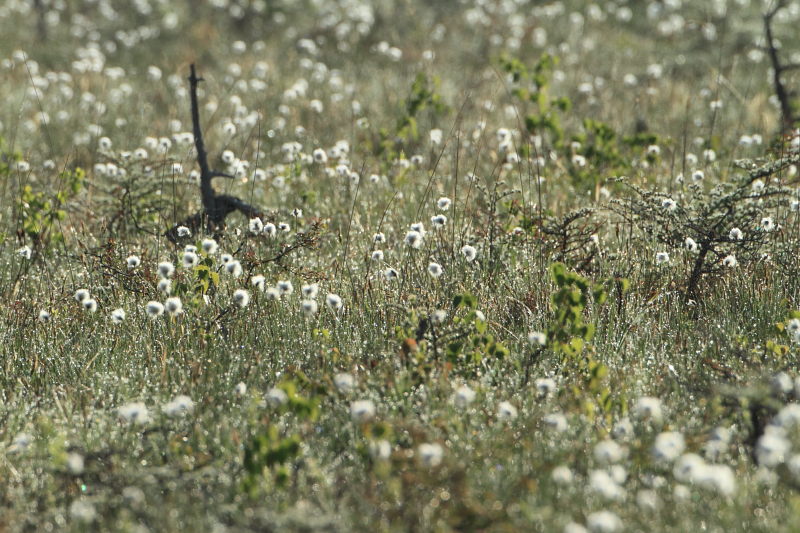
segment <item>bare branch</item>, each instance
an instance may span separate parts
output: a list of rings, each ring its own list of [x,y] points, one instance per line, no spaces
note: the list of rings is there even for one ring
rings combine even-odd
[[[197,90],[199,83],[204,80],[196,75],[195,65],[191,64],[189,77],[190,87],[191,112],[195,145],[200,173],[201,198],[203,207],[202,211],[190,216],[169,230],[165,234],[170,241],[177,243],[179,239],[177,228],[181,226],[185,226],[195,233],[205,227],[207,231],[216,231],[223,228],[227,216],[234,211],[239,211],[248,218],[263,217],[262,210],[249,204],[238,197],[227,195],[218,195],[212,185],[212,179],[217,177],[235,180],[235,176],[216,170],[212,170],[208,162],[208,155],[205,147],[201,126]]]
[[[793,116],[793,112],[790,100],[790,95],[787,91],[782,78],[782,74],[787,68],[781,62],[773,33],[772,23],[775,16],[779,11],[785,7],[786,2],[782,0],[775,3],[772,9],[764,14],[764,30],[767,43],[766,50],[769,57],[773,71],[773,84],[775,93],[780,105],[782,118],[782,129],[785,131],[792,130],[797,119]]]

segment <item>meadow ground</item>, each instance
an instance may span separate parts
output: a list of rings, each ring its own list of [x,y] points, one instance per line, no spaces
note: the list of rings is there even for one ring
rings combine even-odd
[[[421,0],[206,0],[200,1],[6,0],[0,7],[0,329],[0,530],[17,531],[779,531],[800,531],[800,302],[800,206],[795,94],[800,78],[800,3],[747,0],[602,1]],[[249,205],[213,231],[190,217],[202,209],[188,75],[193,62],[203,78],[197,96],[204,140],[217,191]],[[786,96],[775,89],[775,51]]]

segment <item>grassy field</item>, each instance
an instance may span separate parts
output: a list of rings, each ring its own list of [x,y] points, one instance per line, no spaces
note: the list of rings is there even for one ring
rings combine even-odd
[[[800,3],[749,0],[587,1],[461,0],[205,0],[201,1],[9,0],[0,5],[0,289],[6,306],[0,313],[0,531],[800,531],[800,193],[800,136],[777,95],[762,14],[775,11],[770,25],[788,91],[800,83]],[[203,78],[197,95],[203,136],[216,190],[255,207],[259,218],[232,213],[225,227],[191,226],[188,217],[203,210],[191,110],[190,63]]]

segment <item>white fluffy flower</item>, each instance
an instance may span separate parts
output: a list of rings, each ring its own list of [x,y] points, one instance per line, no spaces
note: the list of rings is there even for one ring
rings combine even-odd
[[[589,514],[587,517],[587,526],[592,533],[614,533],[623,529],[623,525],[621,520],[618,515],[610,511],[603,510]]]
[[[284,405],[288,400],[288,396],[285,391],[277,387],[273,387],[267,392],[266,396],[266,400],[270,405],[274,407],[278,407]]]
[[[660,423],[663,417],[661,402],[658,398],[652,397],[640,397],[637,401],[634,407],[634,415],[637,419],[654,422],[655,423]]]
[[[166,299],[164,306],[164,310],[166,310],[171,316],[175,316],[179,315],[183,313],[183,305],[181,299],[178,297],[171,297]]]
[[[145,309],[147,313],[151,318],[155,318],[162,315],[164,311],[164,305],[159,302],[155,301],[151,301],[146,304]]]
[[[201,247],[204,252],[209,255],[216,253],[218,246],[217,242],[213,239],[207,238],[201,242]]]
[[[559,433],[566,431],[568,428],[568,422],[565,416],[561,413],[551,413],[543,417],[543,423],[550,429]]]
[[[465,245],[461,248],[461,252],[464,257],[466,261],[470,262],[474,260],[477,256],[477,249],[470,245]]]
[[[424,466],[430,468],[436,467],[440,465],[442,461],[444,451],[441,445],[437,443],[423,443],[418,446],[417,453],[420,463]]]
[[[343,303],[341,297],[332,293],[326,294],[326,304],[332,311],[336,312],[340,311],[343,307]]]
[[[149,411],[143,402],[132,402],[121,406],[118,410],[118,416],[127,423],[143,425],[150,421]]]
[[[607,500],[620,501],[625,498],[625,491],[623,487],[615,481],[613,477],[605,470],[592,470],[589,474],[589,489],[593,492],[598,494],[603,498]]]
[[[352,374],[348,373],[339,373],[334,376],[334,384],[339,392],[344,393],[348,393],[352,391],[355,387],[355,379]]]
[[[547,341],[547,337],[545,333],[538,331],[533,331],[528,334],[528,343],[536,347],[542,347],[546,345]]]
[[[500,420],[512,420],[516,418],[518,414],[516,407],[508,401],[503,401],[498,404],[497,411],[497,418]]]
[[[467,385],[463,385],[458,387],[454,393],[453,397],[453,401],[456,407],[460,408],[464,408],[471,404],[474,400],[476,396],[476,392]]]
[[[246,307],[249,303],[250,299],[250,295],[248,291],[243,289],[237,289],[233,295],[233,300],[236,305],[242,308]]]
[[[165,261],[158,264],[157,268],[158,274],[161,278],[167,278],[171,277],[174,272],[174,266],[171,262]]]
[[[350,413],[351,417],[354,422],[367,422],[373,419],[376,413],[375,403],[370,400],[357,400],[352,403],[350,407]]]
[[[594,449],[594,456],[597,461],[602,464],[607,464],[616,463],[623,459],[627,455],[627,451],[621,446],[613,440],[603,440],[596,445]]]
[[[683,435],[678,432],[669,431],[660,433],[656,438],[652,450],[652,454],[657,461],[664,462],[671,462],[677,459],[683,452],[685,448],[685,441]]]
[[[185,395],[179,395],[166,404],[163,408],[164,413],[172,417],[181,416],[190,413],[194,410],[194,403],[192,399]]]

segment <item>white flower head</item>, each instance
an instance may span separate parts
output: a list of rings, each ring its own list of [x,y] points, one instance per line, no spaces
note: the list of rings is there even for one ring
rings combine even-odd
[[[561,413],[555,412],[557,413],[551,413],[545,416],[542,420],[546,427],[558,433],[562,433],[568,429],[568,422],[565,416]]]
[[[151,301],[146,304],[145,308],[146,312],[150,317],[154,319],[160,316],[164,313],[164,305],[157,301]]]
[[[218,248],[218,244],[214,239],[206,238],[201,243],[201,248],[207,255],[211,255],[215,254]]]
[[[143,402],[132,402],[121,406],[118,410],[118,414],[119,418],[126,422],[131,424],[144,425],[150,421],[150,417],[149,412],[146,406]]]
[[[39,311],[37,318],[40,323],[48,323],[51,319],[51,313],[46,310],[43,309]]]
[[[463,409],[471,404],[474,400],[476,396],[475,391],[466,385],[461,385],[455,390],[453,397],[453,401],[456,407]]]
[[[419,249],[422,247],[424,239],[423,234],[415,230],[411,230],[406,233],[404,240],[406,245],[414,249]]]
[[[303,296],[308,299],[314,299],[318,296],[319,286],[316,284],[307,284],[302,286],[301,291]]]
[[[183,267],[189,269],[195,267],[199,262],[199,258],[196,253],[189,251],[185,251],[182,256],[182,263]]]
[[[248,291],[244,289],[238,289],[234,291],[233,298],[234,303],[241,308],[246,307],[249,303],[250,299],[250,295]]]
[[[71,519],[78,523],[87,524],[93,522],[97,519],[97,512],[95,507],[90,501],[76,499],[69,505],[69,514]]]
[[[376,409],[374,402],[370,400],[358,400],[351,403],[350,410],[350,414],[353,421],[361,423],[370,421],[375,417]]]
[[[371,457],[376,460],[384,461],[389,459],[391,455],[392,448],[390,442],[385,439],[381,439],[377,440],[374,440],[369,443],[369,452]]]
[[[733,268],[737,266],[738,262],[736,258],[733,254],[730,254],[723,259],[723,266],[730,268]]]
[[[178,297],[171,297],[166,299],[164,306],[164,310],[171,316],[177,316],[183,313],[183,305],[181,299]]]
[[[434,229],[440,229],[444,227],[447,222],[447,217],[442,214],[438,214],[431,217],[431,223]]]
[[[554,483],[561,486],[567,486],[571,485],[574,480],[574,475],[572,471],[568,466],[564,465],[556,466],[551,473],[551,477]]]
[[[277,281],[276,288],[278,289],[282,296],[287,296],[292,294],[294,289],[293,288],[293,284],[289,281],[285,280]]]
[[[243,271],[241,264],[238,260],[233,259],[226,264],[225,263],[225,268],[226,272],[232,276],[232,277],[237,278],[242,275]]]
[[[452,203],[450,198],[444,197],[440,197],[437,201],[436,206],[437,204],[437,208],[443,211],[447,211],[450,207]]]
[[[164,413],[171,417],[183,416],[194,411],[194,402],[189,396],[183,395],[179,395],[166,404],[163,408]]]
[[[623,524],[618,515],[611,511],[603,510],[602,511],[594,512],[587,516],[587,525],[589,530],[593,533],[614,533],[623,529]]]
[[[286,404],[288,400],[288,396],[285,391],[277,387],[273,387],[267,392],[266,396],[266,400],[270,405],[274,407],[278,407]]]
[[[784,433],[770,430],[765,432],[758,440],[756,444],[755,453],[756,458],[759,465],[768,468],[773,468],[786,461],[787,457],[791,450],[791,442],[786,438]]]
[[[697,251],[699,247],[697,242],[693,239],[690,237],[686,237],[685,242],[685,246],[688,251],[693,253]]]
[[[634,407],[633,412],[635,417],[641,420],[650,421],[657,423],[662,422],[663,416],[661,402],[658,398],[652,397],[640,397],[637,401]]]
[[[430,468],[434,468],[440,465],[443,459],[444,450],[440,444],[436,443],[423,443],[418,446],[417,453],[421,465]]]
[[[355,387],[355,379],[352,374],[348,373],[339,373],[334,376],[333,380],[336,387],[339,392],[346,394],[352,391]]]
[[[90,294],[89,290],[85,289],[79,289],[74,293],[74,297],[77,302],[81,303],[86,300],[90,298]]]
[[[165,279],[171,277],[175,270],[174,266],[171,262],[165,261],[158,264],[157,268],[158,274],[160,277]]]
[[[592,492],[600,495],[603,499],[613,501],[619,501],[625,499],[625,490],[614,478],[609,472],[605,470],[596,469],[589,472],[589,488]]]
[[[740,229],[735,227],[730,230],[729,235],[729,239],[734,240],[742,240],[743,238],[743,233]]]
[[[656,265],[660,265],[667,264],[669,263],[670,259],[669,253],[665,252],[661,251],[663,252],[657,252],[656,254],[655,261]]]
[[[435,278],[439,278],[443,273],[443,269],[440,264],[435,262],[431,262],[428,266],[428,272],[431,276]]]
[[[301,309],[303,313],[307,316],[312,316],[316,314],[318,310],[318,303],[314,300],[309,299],[305,299],[301,301]]]
[[[528,335],[527,339],[528,343],[535,347],[544,347],[547,343],[547,336],[544,332],[538,331],[531,331]]]
[[[265,296],[268,301],[275,301],[280,300],[281,295],[277,288],[273,287],[267,287],[264,292],[265,292]]]
[[[512,420],[516,418],[518,414],[516,407],[508,401],[503,401],[498,404],[497,413],[497,418],[500,420]]]
[[[476,248],[470,245],[464,245],[460,250],[462,254],[467,262],[472,262],[477,256],[477,252]]]
[[[96,312],[98,306],[97,301],[92,298],[84,299],[81,303],[84,309],[89,312],[92,313]]]
[[[191,237],[191,231],[188,227],[184,226],[179,226],[177,229],[177,233],[178,237],[185,238]]]
[[[594,457],[597,462],[603,465],[617,463],[627,456],[627,450],[614,441],[615,440],[606,439],[595,445],[594,452]]]
[[[541,398],[546,398],[552,395],[556,391],[557,387],[555,380],[551,378],[540,378],[535,380],[534,384],[537,394]]]
[[[141,261],[139,257],[135,255],[132,255],[126,258],[127,269],[134,269],[138,267],[141,263]]]
[[[256,217],[249,220],[248,231],[253,234],[259,234],[263,232],[264,225],[261,219]]]
[[[234,388],[234,394],[238,397],[242,397],[246,394],[247,390],[247,385],[243,382],[239,382]]]
[[[265,277],[262,275],[256,275],[251,277],[250,281],[252,286],[263,293],[266,287],[265,281]]]
[[[685,448],[685,442],[684,437],[680,432],[668,431],[660,433],[656,438],[652,450],[653,457],[660,462],[672,462],[682,455]]]
[[[73,475],[81,475],[84,471],[85,465],[85,461],[83,455],[75,452],[70,452],[67,456],[66,462],[68,471]]]
[[[617,422],[613,427],[611,433],[612,437],[618,440],[626,440],[632,438],[634,435],[634,428],[629,418],[625,417],[617,421]]]
[[[172,286],[171,280],[166,278],[161,278],[157,284],[157,289],[165,295],[170,295]]]
[[[332,293],[326,294],[326,304],[332,311],[336,312],[340,311],[343,307],[343,303],[341,297]]]
[[[119,308],[112,311],[110,315],[112,323],[117,324],[123,323],[126,317],[126,313],[123,308]]]

